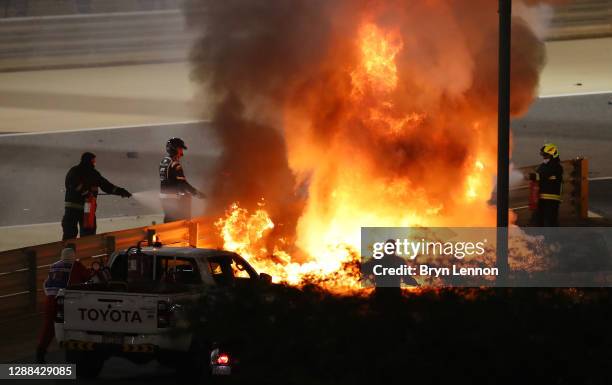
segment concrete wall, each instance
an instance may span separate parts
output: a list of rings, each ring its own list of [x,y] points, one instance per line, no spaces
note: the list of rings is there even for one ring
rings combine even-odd
[[[0,15],[14,16],[17,5],[27,3],[29,8],[22,12],[28,17],[0,17],[0,71],[94,65],[101,65],[186,60],[195,35],[185,30],[180,0],[0,0]],[[612,0],[575,0],[556,7],[551,27],[549,39],[556,40],[612,36]],[[79,12],[79,4],[89,4],[86,11]]]
[[[126,12],[145,11],[159,9],[178,9],[181,4],[181,0],[0,0],[0,18],[17,17],[29,17],[42,16],[65,15],[91,13]]]
[[[555,7],[555,13],[552,22],[550,40],[555,40],[578,39],[609,36],[612,35],[612,0],[573,0]]]
[[[0,19],[0,72],[56,68],[178,61],[186,61],[195,35],[186,30],[182,11],[176,9],[142,12],[136,12],[16,18]]]

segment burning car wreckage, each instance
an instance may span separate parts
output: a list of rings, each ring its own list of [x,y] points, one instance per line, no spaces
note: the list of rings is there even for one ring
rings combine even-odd
[[[358,267],[361,226],[430,227],[470,226],[495,227],[495,208],[489,204],[496,174],[497,104],[497,3],[486,0],[460,2],[447,0],[431,2],[395,1],[268,1],[264,3],[236,0],[228,2],[187,1],[185,14],[190,28],[201,33],[192,50],[193,75],[207,95],[212,95],[213,130],[223,149],[211,190],[208,214],[219,219],[215,223],[219,244],[242,255],[259,270],[269,272],[276,280],[290,283],[315,282],[339,292],[361,288]],[[515,1],[513,23],[511,112],[515,117],[525,112],[533,100],[545,57],[542,39],[548,13],[546,1]],[[546,264],[534,249],[536,241],[527,237],[510,241],[510,268],[538,271]],[[487,262],[495,256],[485,255]]]

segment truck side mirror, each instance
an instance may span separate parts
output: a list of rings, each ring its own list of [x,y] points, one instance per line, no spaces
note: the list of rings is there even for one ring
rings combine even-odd
[[[272,277],[268,274],[264,273],[260,273],[259,276],[260,280],[266,283],[271,283],[272,281]]]

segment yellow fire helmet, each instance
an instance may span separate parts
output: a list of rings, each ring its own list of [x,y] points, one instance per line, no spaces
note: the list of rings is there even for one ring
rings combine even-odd
[[[556,145],[551,143],[547,143],[542,147],[540,151],[542,154],[546,154],[550,155],[554,158],[558,158],[559,157],[559,153],[558,149]]]

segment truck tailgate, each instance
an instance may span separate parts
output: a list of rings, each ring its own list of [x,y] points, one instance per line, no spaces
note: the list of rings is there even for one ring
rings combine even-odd
[[[93,332],[136,333],[141,334],[157,332],[157,306],[158,300],[163,299],[158,295],[123,293],[116,293],[68,290],[65,295],[64,304],[65,323],[63,327],[67,330],[79,330]]]

